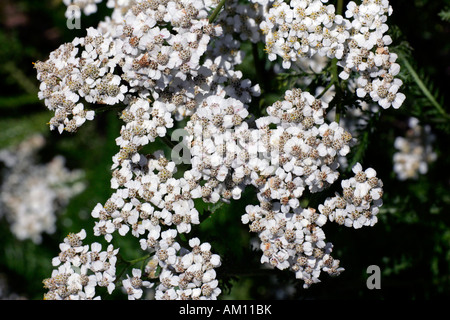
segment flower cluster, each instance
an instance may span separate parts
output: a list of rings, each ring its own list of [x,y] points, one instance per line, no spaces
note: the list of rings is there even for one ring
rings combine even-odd
[[[336,123],[324,124],[323,111],[328,106],[310,94],[299,89],[286,91],[284,101],[278,101],[266,109],[269,116],[260,118],[255,121],[256,128],[251,128],[249,123],[242,120],[249,114],[243,104],[233,99],[223,99],[212,97],[205,102],[191,118],[186,127],[189,134],[188,144],[193,146],[190,150],[192,157],[193,175],[209,180],[202,189],[207,197],[203,196],[204,201],[216,202],[220,196],[226,199],[239,199],[245,185],[253,185],[258,187],[260,195],[269,201],[275,199],[298,204],[298,200],[307,186],[311,192],[317,192],[331,185],[338,177],[336,170],[338,166],[336,160],[337,156],[345,156],[350,150],[349,146],[352,136]],[[276,129],[270,129],[271,124],[277,125]]]
[[[169,241],[161,241],[159,250],[157,249],[155,257],[146,268],[147,272],[154,270],[155,260],[159,260],[159,265],[162,266],[159,276],[160,283],[155,290],[155,298],[161,300],[172,300],[179,299],[184,300],[191,299],[196,300],[211,299],[215,300],[222,290],[218,287],[215,268],[219,267],[221,263],[220,258],[217,254],[212,254],[210,250],[212,246],[208,243],[200,243],[199,238],[193,238],[189,240],[190,250],[185,248],[180,248],[179,244],[173,241],[173,238],[168,238]],[[174,237],[177,234],[172,231]]]
[[[269,59],[273,61],[279,56],[283,59],[282,65],[285,69],[289,69],[292,63],[304,57],[311,56],[317,53],[323,56],[341,59],[343,56],[345,48],[344,46],[350,35],[351,24],[348,20],[344,20],[342,16],[336,15],[334,6],[330,5],[327,6],[322,3],[328,1],[314,0],[307,0],[305,1],[291,1],[289,4],[282,1],[275,1],[270,4],[266,1],[269,8],[265,20],[261,22],[260,28],[265,37],[266,49]]]
[[[435,161],[437,157],[436,153],[433,150],[432,143],[435,137],[433,135],[429,126],[422,126],[417,118],[412,117],[408,119],[408,129],[404,137],[400,136],[395,138],[394,146],[398,151],[393,155],[394,171],[396,173],[399,180],[416,179],[418,178],[419,174],[427,174],[429,164]]]
[[[61,156],[54,157],[49,163],[43,164],[38,163],[37,152],[44,146],[45,138],[40,135],[34,135],[24,140],[15,148],[0,150],[0,161],[5,166],[2,172],[2,184],[0,188],[0,217],[5,217],[10,226],[12,232],[19,240],[30,239],[35,243],[41,243],[43,233],[52,234],[55,230],[56,221],[59,214],[63,211],[69,200],[84,190],[85,186],[81,181],[84,172],[77,170],[71,171],[65,167],[65,159]]]
[[[329,221],[357,229],[363,226],[373,226],[377,221],[378,208],[382,205],[382,182],[376,176],[376,171],[370,168],[363,171],[359,163],[352,167],[355,177],[342,181],[343,195],[338,194],[334,197],[326,199],[324,203],[318,206],[318,210],[311,208],[302,208],[297,205],[291,210],[286,210],[286,205],[279,202],[266,201],[257,206],[249,205],[246,209],[247,213],[242,216],[242,223],[249,224],[250,232],[256,232],[261,242],[260,247],[263,252],[261,263],[267,263],[281,270],[288,268],[295,272],[297,278],[303,280],[305,288],[320,281],[319,276],[323,270],[331,275],[339,275],[344,269],[338,266],[340,261],[331,257],[333,244],[325,242],[325,234],[322,227]]]
[[[242,216],[242,222],[250,225],[250,231],[258,233],[258,237],[260,240],[260,248],[263,253],[261,259],[261,263],[268,263],[272,266],[282,270],[289,268],[296,273],[296,278],[304,280],[304,287],[308,288],[311,284],[319,282],[319,277],[322,269],[332,275],[338,275],[343,269],[339,267],[339,261],[332,258],[330,254],[332,250],[332,243],[325,243],[325,234],[321,227],[327,220],[326,216],[321,214],[317,214],[315,210],[311,208],[305,209],[299,208],[295,209],[290,212],[282,212],[280,204],[273,204],[266,202],[260,206],[249,205],[246,209],[247,213]]]
[[[360,6],[352,1],[348,3],[345,17],[336,13],[334,5],[324,5],[328,0],[302,0],[286,2],[278,0],[271,3],[263,1],[268,8],[268,13],[260,24],[260,28],[265,37],[266,51],[271,62],[281,56],[283,68],[288,69],[294,64],[316,54],[338,60],[337,64],[343,69],[339,76],[346,81],[352,73],[356,73],[357,94],[361,99],[367,95],[385,109],[390,107],[399,108],[406,96],[398,91],[403,82],[396,77],[401,67],[396,63],[397,55],[389,52],[388,46],[392,43],[392,39],[384,33],[389,29],[386,23],[387,17],[392,13],[392,9],[387,0],[364,0]]]
[[[193,200],[201,187],[198,182],[187,172],[179,180],[173,177],[176,168],[174,162],[170,162],[159,152],[148,158],[142,157],[138,166],[129,160],[123,162],[121,168],[114,171],[112,185],[117,190],[104,205],[98,204],[92,212],[92,216],[98,219],[94,228],[94,235],[103,236],[108,241],[113,240],[113,234],[117,232],[122,236],[130,233],[139,240],[141,249],[151,253],[153,258],[150,265],[153,269],[160,268],[159,275],[160,284],[156,288],[156,298],[161,299],[200,298],[215,299],[220,292],[216,278],[215,268],[221,265],[219,256],[211,253],[209,243],[200,244],[199,239],[191,239],[189,243],[193,250],[182,247],[175,239],[179,233],[190,233],[192,225],[199,224],[199,212],[195,209]],[[130,298],[136,298],[135,290],[128,291]],[[152,274],[150,266],[147,275]]]
[[[376,177],[376,170],[369,168],[363,171],[361,164],[357,163],[352,169],[355,176],[349,179],[341,181],[342,195],[338,194],[334,197],[326,199],[324,203],[318,207],[320,213],[328,217],[329,220],[348,227],[352,227],[356,229],[366,226],[373,226],[377,221],[377,215],[382,204],[381,198],[383,193],[382,186],[382,181]]]
[[[305,288],[318,281],[322,269],[333,275],[340,273],[339,261],[331,258],[332,244],[325,242],[325,235],[321,227],[325,224],[328,218],[333,219],[329,214],[319,213],[313,208],[302,208],[299,201],[306,187],[312,193],[323,191],[336,181],[339,175],[338,168],[338,156],[344,156],[349,152],[352,136],[335,122],[329,124],[324,122],[323,114],[327,107],[325,103],[298,89],[286,91],[285,99],[267,108],[268,117],[257,120],[261,128],[265,128],[268,134],[260,139],[263,150],[271,149],[268,165],[273,168],[272,174],[253,172],[253,183],[258,189],[259,206],[249,205],[246,209],[247,213],[242,216],[242,222],[249,225],[250,231],[258,233],[263,253],[261,262],[269,262],[272,266],[282,269],[289,268],[296,272],[296,277],[303,280]],[[277,130],[267,130],[270,123],[277,123]]]
[[[96,287],[105,287],[110,294],[115,288],[117,254],[119,250],[110,245],[104,252],[100,243],[95,242],[90,245],[83,245],[83,241],[87,235],[84,229],[78,233],[72,233],[68,235],[60,245],[60,254],[52,260],[52,265],[58,268],[53,271],[51,278],[43,280],[44,286],[49,291],[45,294],[44,299],[49,300],[75,300],[100,299],[96,294]]]
[[[342,181],[343,195],[330,198],[317,208],[300,206],[305,190],[311,194],[326,190],[339,179],[339,160],[347,155],[355,141],[339,122],[326,120],[328,103],[304,90],[293,88],[284,92],[284,98],[266,107],[264,116],[255,119],[249,107],[261,89],[246,78],[237,67],[244,60],[241,41],[264,42],[271,62],[281,55],[285,69],[317,55],[337,59],[344,69],[341,78],[353,71],[369,82],[372,89],[367,91],[383,107],[400,107],[402,96],[396,92],[400,83],[394,77],[398,71],[394,55],[388,52],[385,20],[390,11],[387,1],[365,1],[356,8],[353,2],[348,5],[347,19],[335,14],[334,6],[307,0],[286,2],[253,1],[246,4],[231,0],[218,15],[218,0],[147,0],[125,1],[107,1],[114,13],[95,28],[89,28],[85,37],[77,38],[55,50],[47,61],[35,63],[41,85],[39,96],[55,114],[50,123],[51,129],[74,132],[87,120],[92,120],[95,112],[87,107],[100,104],[104,110],[118,105],[123,123],[115,141],[119,150],[113,157],[111,187],[114,191],[104,204],[97,204],[90,215],[95,219],[94,234],[110,244],[104,252],[98,243],[85,247],[71,235],[61,246],[61,255],[53,261],[59,267],[45,284],[49,291],[48,298],[95,298],[95,286],[106,286],[111,293],[115,286],[115,265],[117,250],[111,246],[114,237],[131,235],[145,254],[146,268],[132,270],[122,281],[122,287],[130,300],[144,297],[144,289],[154,287],[156,299],[216,299],[221,292],[215,270],[221,265],[220,256],[212,253],[211,244],[196,238],[179,241],[201,222],[194,200],[200,199],[208,203],[228,202],[239,199],[248,186],[255,188],[259,204],[247,206],[241,219],[259,238],[263,255],[261,262],[282,269],[291,269],[307,288],[318,281],[322,271],[335,276],[343,270],[331,255],[333,245],[326,242],[322,227],[329,220],[357,228],[375,223],[381,196],[381,184],[373,169],[363,170],[359,164],[353,168],[356,177]],[[159,139],[166,143],[168,135],[183,130],[183,142],[174,147],[170,157],[162,151],[146,154],[144,147]],[[182,167],[177,154],[180,144],[183,148]],[[86,6],[94,10],[94,1],[83,1]],[[356,96],[363,97],[360,87]]]

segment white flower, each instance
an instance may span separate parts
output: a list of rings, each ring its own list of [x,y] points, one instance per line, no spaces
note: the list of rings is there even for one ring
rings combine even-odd
[[[154,285],[148,281],[142,281],[141,276],[142,278],[142,273],[140,269],[133,268],[132,273],[133,277],[130,278],[127,274],[127,279],[125,279],[122,283],[124,287],[124,288],[128,295],[128,299],[131,300],[139,299],[143,296],[143,291],[140,287],[148,288]]]
[[[111,220],[105,221],[106,220],[102,220],[100,221],[95,223],[94,230],[94,235],[98,236],[100,235],[104,235],[106,241],[110,242],[113,239],[112,234],[116,229],[114,225]]]

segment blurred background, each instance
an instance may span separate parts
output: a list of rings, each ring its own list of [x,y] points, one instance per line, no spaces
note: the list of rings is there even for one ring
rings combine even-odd
[[[247,205],[255,197],[251,193],[227,206],[219,207],[195,232],[203,241],[209,241],[224,260],[217,277],[222,280],[223,299],[450,299],[450,141],[449,102],[450,66],[450,0],[392,0],[394,12],[390,19],[390,34],[394,40],[391,51],[402,53],[401,66],[407,100],[399,110],[388,110],[382,113],[372,129],[363,136],[369,142],[357,150],[357,158],[367,167],[374,167],[384,184],[384,204],[375,227],[356,230],[326,224],[325,229],[327,240],[335,245],[334,254],[346,271],[336,278],[321,276],[322,282],[305,291],[290,272],[279,272],[261,268],[259,261],[261,253],[252,247],[253,236],[239,220]],[[90,217],[90,212],[98,202],[103,203],[110,197],[111,157],[118,151],[115,143],[121,124],[116,111],[97,114],[95,120],[87,123],[75,134],[51,132],[47,124],[52,114],[37,97],[38,87],[33,62],[47,59],[51,51],[78,36],[83,36],[86,28],[97,24],[109,11],[102,3],[97,13],[81,19],[81,30],[66,28],[65,5],[60,0],[0,0],[0,7],[0,295],[0,299],[42,299],[44,292],[42,280],[51,276],[51,259],[59,253],[59,244],[68,233],[86,229],[89,235],[94,223]],[[410,117],[417,119],[424,130],[421,137],[434,137],[422,152],[431,155],[425,173],[401,180],[394,170],[394,155],[399,151],[395,143],[397,137],[408,136]],[[369,265],[378,265],[381,271],[381,289],[369,290],[366,285]],[[120,244],[121,251],[131,258],[139,254],[131,240],[123,239]],[[199,203],[199,210],[208,210]]]

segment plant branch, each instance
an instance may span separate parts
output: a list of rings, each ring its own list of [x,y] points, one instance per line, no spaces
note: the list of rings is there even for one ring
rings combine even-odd
[[[339,123],[341,114],[341,104],[342,90],[338,71],[338,67],[337,64],[338,60],[335,58],[332,63],[331,68],[331,83],[327,86],[335,85],[335,90],[336,92],[334,97],[333,100],[336,107],[335,114],[335,120],[338,124]]]
[[[335,83],[332,81],[330,81],[330,82],[323,90],[320,94],[316,96],[316,100],[317,99],[323,98],[322,97]]]
[[[131,260],[128,261],[124,259],[121,255],[119,255],[120,261],[121,262],[125,264],[124,268],[122,269],[116,278],[115,282],[119,281],[120,279],[128,268],[140,262],[143,262],[149,258],[150,258],[150,254],[145,255],[145,256]]]
[[[423,82],[413,67],[404,56],[400,54],[399,56],[413,78],[417,85],[423,93],[425,96],[441,115],[448,119],[450,119],[450,115],[446,113],[444,109],[435,98],[431,92],[429,91],[427,87]]]
[[[124,262],[130,265],[133,265],[142,261],[144,261],[150,257],[150,254],[148,254],[142,257],[131,260],[128,261],[123,259]]]
[[[344,1],[342,0],[338,0],[336,9],[336,13],[339,15],[342,15],[343,11]]]
[[[332,101],[335,106],[335,121],[339,124],[340,120],[342,110],[342,102],[340,101],[342,97],[342,91],[341,82],[339,76],[338,67],[337,62],[338,64],[338,58],[333,58],[331,66],[331,81],[329,85],[325,89],[318,97],[319,99],[333,84],[335,88],[335,95]],[[344,0],[337,0],[336,15],[342,15],[343,11],[344,4]]]
[[[262,60],[260,59],[259,54],[258,47],[256,43],[252,43],[252,53],[254,61],[255,71],[259,81],[262,81],[262,85],[264,86],[264,90],[266,87],[265,83],[264,70],[264,66]]]
[[[225,4],[226,0],[221,0],[218,5],[214,10],[210,17],[209,18],[209,23],[213,23],[217,17],[222,8]]]

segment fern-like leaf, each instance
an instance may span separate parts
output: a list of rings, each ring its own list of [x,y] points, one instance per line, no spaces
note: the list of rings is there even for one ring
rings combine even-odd
[[[438,14],[442,21],[450,22],[450,8],[448,7],[446,7],[446,8],[440,11],[439,14]]]

